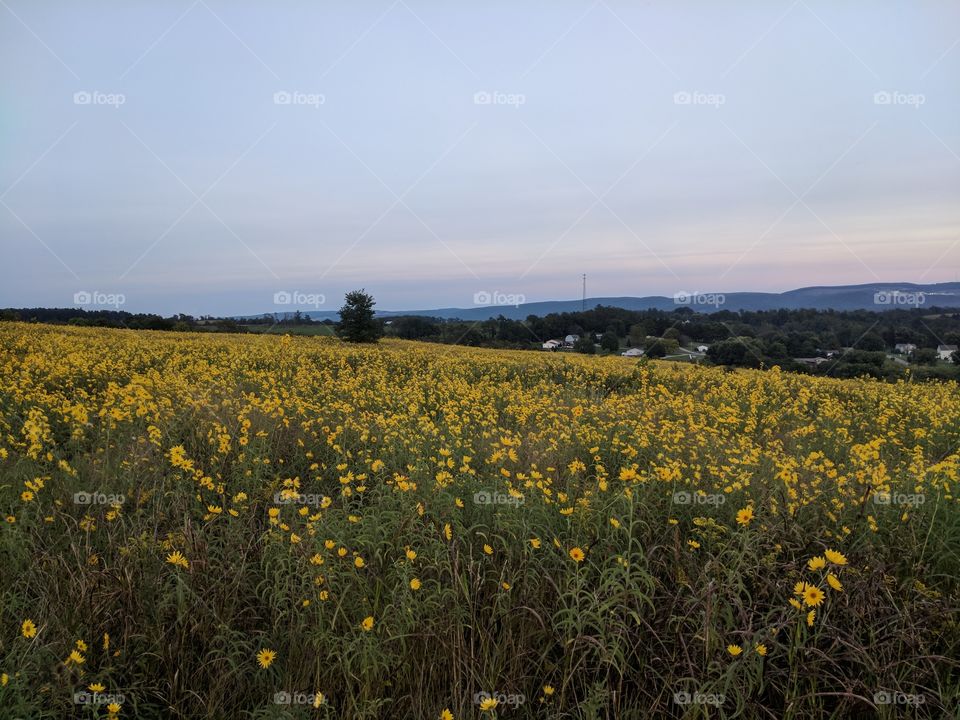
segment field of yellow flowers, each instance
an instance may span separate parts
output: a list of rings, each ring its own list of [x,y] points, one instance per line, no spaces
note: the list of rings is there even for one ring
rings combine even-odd
[[[684,718],[955,717],[958,700],[960,641],[960,394],[956,385],[849,381],[610,358],[479,350],[395,341],[355,348],[334,339],[156,333],[2,323],[0,338],[0,718]]]

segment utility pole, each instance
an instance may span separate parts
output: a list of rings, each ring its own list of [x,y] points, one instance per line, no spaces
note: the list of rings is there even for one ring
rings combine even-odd
[[[586,275],[585,272],[582,276],[583,289],[582,290],[582,301],[581,312],[585,311],[586,289]]]

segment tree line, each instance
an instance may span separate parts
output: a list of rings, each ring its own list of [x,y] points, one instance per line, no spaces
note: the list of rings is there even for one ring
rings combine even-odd
[[[958,379],[960,358],[954,358],[953,368],[938,362],[937,348],[941,345],[960,345],[960,313],[953,309],[900,309],[877,312],[865,310],[842,311],[802,309],[701,313],[684,306],[672,311],[654,310],[630,310],[600,305],[586,311],[557,313],[514,320],[501,316],[477,322],[413,316],[394,317],[386,320],[385,334],[406,339],[497,348],[540,349],[545,341],[575,335],[579,337],[572,350],[587,353],[613,353],[632,347],[643,349],[646,357],[669,357],[684,348],[708,345],[704,361],[716,365],[757,368],[778,366],[786,370],[839,377],[868,376],[891,379],[903,377],[908,365],[915,376]],[[888,357],[898,343],[916,345],[917,349],[897,362]],[[808,361],[822,357],[823,363],[797,362],[797,357]]]
[[[793,371],[844,377],[865,376],[893,379],[904,375],[908,362],[916,376],[938,378],[958,378],[959,356],[952,368],[938,361],[937,346],[960,345],[960,313],[953,309],[924,308],[876,311],[790,310],[696,312],[687,306],[671,310],[633,310],[599,305],[586,311],[555,313],[518,320],[501,316],[477,322],[421,316],[376,317],[374,298],[361,289],[347,294],[338,324],[326,319],[321,323],[298,311],[243,320],[231,318],[177,314],[168,317],[117,310],[85,310],[81,308],[32,308],[0,310],[0,320],[139,329],[210,332],[245,332],[250,324],[269,324],[283,329],[318,324],[331,324],[342,339],[355,342],[376,342],[381,336],[440,343],[481,347],[540,350],[545,340],[579,336],[572,350],[585,353],[616,353],[628,347],[642,348],[647,357],[669,357],[684,348],[708,345],[703,361],[717,365],[760,368],[776,366]],[[917,349],[897,362],[888,356],[896,344],[914,344]],[[795,359],[824,358],[820,365]]]

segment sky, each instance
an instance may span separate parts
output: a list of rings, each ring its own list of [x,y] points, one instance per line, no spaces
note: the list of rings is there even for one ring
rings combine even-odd
[[[957,281],[960,270],[960,9],[956,2],[821,2],[817,0],[624,2],[620,0],[453,3],[434,0],[376,0],[360,3],[189,0],[137,1],[0,0],[0,205],[0,307],[117,307],[134,312],[229,314],[338,309],[345,292],[363,286],[385,310],[467,307],[488,299],[536,301],[579,298],[585,272],[589,297],[673,295],[679,292],[782,291],[809,285]]]

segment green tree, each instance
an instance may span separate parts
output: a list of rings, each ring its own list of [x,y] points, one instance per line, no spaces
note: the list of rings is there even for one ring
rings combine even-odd
[[[620,345],[618,335],[613,331],[609,330],[603,334],[600,344],[602,348],[610,352],[618,352]]]
[[[440,328],[438,323],[431,318],[416,316],[408,316],[394,319],[392,325],[393,332],[400,338],[409,339],[413,340],[434,337],[440,334]]]
[[[345,297],[345,303],[339,310],[340,322],[336,330],[338,336],[347,342],[364,343],[376,343],[383,333],[381,325],[375,318],[374,306],[375,302],[374,298],[362,289],[347,293]]]
[[[649,358],[661,358],[667,355],[666,349],[662,343],[657,342],[650,345],[645,351],[645,356]]]
[[[875,333],[869,332],[862,337],[859,342],[856,343],[856,347],[861,350],[868,351],[883,351],[886,349],[886,345],[882,337]]]
[[[631,346],[640,347],[644,345],[647,333],[647,329],[645,325],[641,324],[635,324],[630,327],[628,339]]]
[[[679,350],[679,344],[677,340],[666,338],[651,338],[645,341],[645,354],[650,357],[662,357],[677,354]]]
[[[738,337],[724,340],[711,345],[707,352],[707,357],[713,364],[752,367],[758,367],[763,361],[763,349],[757,339],[746,337]]]
[[[924,365],[936,365],[939,357],[937,351],[931,348],[919,348],[911,354],[911,359],[914,363]]]
[[[585,354],[596,354],[596,347],[592,337],[593,336],[585,335],[579,338],[574,344],[574,351]]]

